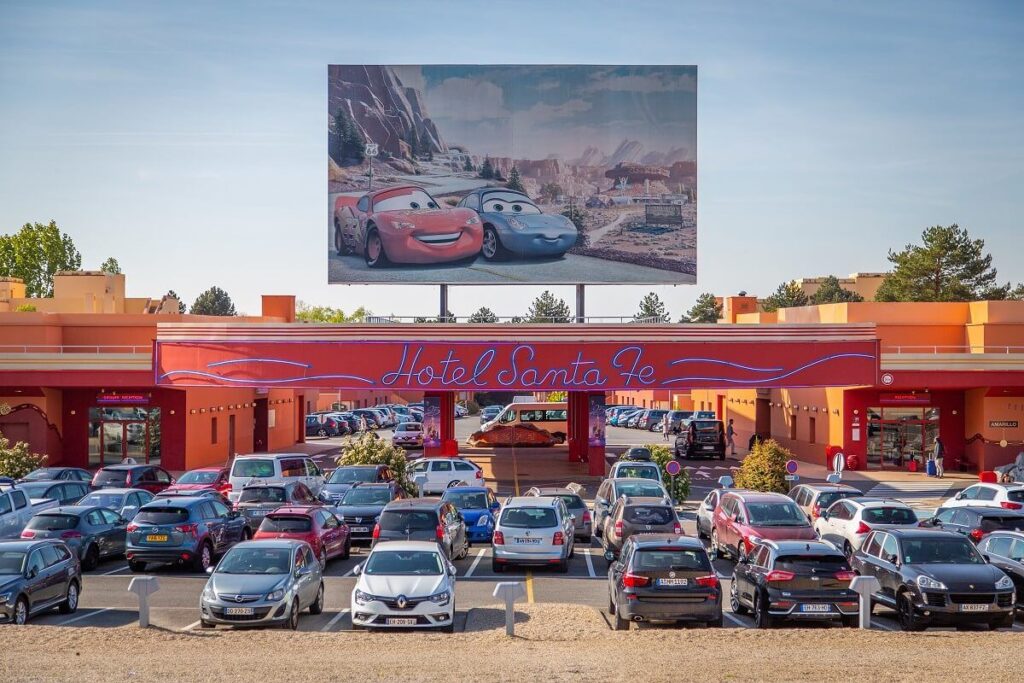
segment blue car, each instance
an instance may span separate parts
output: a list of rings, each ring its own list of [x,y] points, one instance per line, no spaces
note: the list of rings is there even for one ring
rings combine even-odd
[[[127,534],[125,552],[131,572],[143,572],[150,563],[186,565],[199,572],[204,572],[214,565],[214,558],[223,554],[234,544],[252,538],[252,531],[244,517],[221,501],[205,497],[184,497],[171,499],[156,499],[142,506],[126,530]]]
[[[494,494],[487,487],[473,486],[456,486],[445,490],[441,500],[451,502],[459,511],[465,522],[467,533],[467,537],[470,542],[491,542],[495,527],[495,520],[500,510],[500,504]]]
[[[459,202],[458,206],[473,209],[480,215],[484,229],[481,252],[486,260],[494,260],[509,256],[524,258],[533,257],[560,257],[576,243],[578,232],[574,224],[566,217],[559,214],[544,214],[525,194],[501,188],[478,188],[471,192]]]

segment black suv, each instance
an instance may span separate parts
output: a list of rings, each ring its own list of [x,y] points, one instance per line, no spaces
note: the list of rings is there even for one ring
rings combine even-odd
[[[385,507],[373,532],[373,542],[404,540],[435,541],[441,546],[449,559],[454,560],[466,557],[469,551],[470,544],[464,519],[452,502],[433,497],[397,500],[390,503]]]
[[[953,531],[967,536],[977,543],[992,531],[1003,530],[1024,531],[1024,512],[996,507],[966,506],[938,510],[935,516],[921,523],[921,526]]]
[[[707,552],[698,539],[668,534],[635,534],[626,541],[620,559],[611,563],[608,574],[609,613],[614,616],[613,627],[617,630],[627,630],[631,621],[703,622],[712,627],[720,627],[722,623],[722,597],[720,583]]]
[[[340,500],[336,503],[335,514],[345,523],[349,525],[351,538],[353,543],[372,541],[372,532],[384,508],[393,501],[406,498],[405,491],[394,481],[383,483],[355,483],[345,491]]]
[[[1014,583],[1003,571],[987,562],[971,541],[956,532],[931,529],[889,529],[872,531],[852,557],[853,568],[860,574],[877,577],[882,587],[872,597],[872,605],[880,603],[896,610],[900,627],[906,631],[920,631],[931,625],[960,625],[968,623],[985,623],[992,629],[1013,627],[1014,619]]]
[[[715,457],[721,460],[725,459],[726,444],[724,423],[720,420],[706,419],[694,419],[689,424],[687,430],[675,437],[674,452],[676,458]]]
[[[841,620],[844,626],[856,626],[858,622],[859,602],[858,594],[849,588],[855,575],[844,554],[831,544],[823,541],[766,541],[759,542],[746,557],[741,556],[734,571],[730,597],[732,611],[740,615],[753,610],[757,628],[768,628],[783,619],[805,620]]]

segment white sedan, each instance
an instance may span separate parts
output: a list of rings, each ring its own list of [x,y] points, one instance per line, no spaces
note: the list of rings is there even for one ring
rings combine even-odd
[[[899,500],[857,497],[837,500],[814,521],[814,528],[820,539],[830,542],[840,549],[849,557],[860,548],[870,532],[877,529],[887,529],[905,527],[916,527],[919,521],[912,508]]]
[[[422,424],[418,422],[404,422],[397,425],[394,431],[392,438],[393,445],[398,446],[408,446],[423,447],[423,433]]]
[[[972,506],[991,507],[1000,507],[1005,509],[1016,510],[1024,509],[1024,484],[1018,483],[979,483],[966,488],[940,505],[940,509],[946,508]]]
[[[448,561],[437,543],[422,541],[392,541],[379,543],[372,549],[366,561],[358,565],[353,572],[359,577],[351,597],[351,615],[353,629],[374,628],[437,628],[450,634],[454,629],[456,568]]]

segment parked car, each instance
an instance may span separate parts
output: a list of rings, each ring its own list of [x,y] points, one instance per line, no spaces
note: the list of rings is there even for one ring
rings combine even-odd
[[[322,568],[325,568],[328,561],[335,558],[348,559],[351,551],[351,540],[349,527],[326,508],[318,506],[283,506],[266,515],[253,536],[253,540],[289,538],[304,541],[310,545]]]
[[[158,493],[175,483],[174,478],[164,469],[155,465],[123,464],[103,467],[96,472],[92,481],[92,485],[94,489],[113,488],[135,488],[142,489],[154,494]]]
[[[324,498],[337,505],[342,499],[347,491],[357,484],[364,483],[381,483],[393,481],[394,476],[390,468],[382,463],[373,465],[362,465],[340,466],[333,470],[327,479],[323,493]]]
[[[720,461],[725,459],[726,441],[724,424],[721,420],[694,419],[689,421],[684,431],[675,437],[674,446],[675,458],[717,457]]]
[[[161,563],[191,566],[195,571],[204,571],[213,565],[214,559],[239,542],[251,538],[252,532],[246,520],[235,511],[219,501],[207,498],[176,498],[164,500],[157,499],[143,506],[127,528],[126,556],[131,572],[143,572],[148,564]]]
[[[259,484],[247,486],[243,488],[234,508],[239,514],[243,516],[251,528],[258,528],[264,517],[271,512],[285,506],[320,506],[323,502],[315,496],[305,484],[295,481],[278,484]]]
[[[184,473],[176,482],[165,490],[176,492],[197,492],[207,490],[215,490],[226,496],[231,487],[229,479],[229,469],[225,467],[214,466],[194,469]]]
[[[700,540],[672,534],[643,533],[633,535],[626,541],[620,559],[609,553],[606,557],[609,562],[608,580],[609,610],[615,630],[626,630],[631,622],[702,622],[712,627],[721,627],[723,618],[721,585],[707,552]]]
[[[459,483],[474,484],[482,484],[484,480],[481,468],[471,461],[456,457],[431,457],[411,461],[409,468],[409,477],[414,480],[421,476],[426,477],[426,482],[421,486],[424,494],[441,493],[446,489]]]
[[[608,423],[613,426],[622,427],[626,427],[630,418],[634,417],[641,411],[637,409],[627,409],[616,412],[608,421]]]
[[[638,428],[653,432],[660,427],[662,419],[670,411],[666,410],[653,409],[645,412],[638,421]]]
[[[454,631],[455,593],[456,570],[435,542],[423,541],[391,541],[375,545],[365,561],[357,566],[354,571],[358,578],[351,595],[351,616],[353,630],[370,627],[413,628],[417,627],[436,628],[448,633]]]
[[[735,559],[743,557],[753,549],[754,545],[762,540],[817,540],[814,530],[805,514],[790,498],[782,494],[745,491],[730,491],[723,494],[714,514],[711,541],[712,549],[719,553],[727,553]]]
[[[18,484],[18,488],[24,492],[32,500],[51,500],[56,501],[58,505],[72,505],[89,493],[90,489],[88,483],[79,481],[33,481]]]
[[[581,496],[584,489],[580,484],[571,484],[566,487],[534,487],[525,492],[525,496],[556,497],[562,500],[570,514],[574,519],[574,531],[577,540],[589,543],[590,539],[593,534],[593,522],[592,515],[586,503]]]
[[[964,489],[951,498],[946,500],[940,505],[940,509],[969,506],[976,507],[982,506],[999,507],[1010,510],[1019,510],[1024,509],[1024,483],[978,483]]]
[[[490,543],[492,539],[496,517],[500,511],[500,504],[492,491],[482,486],[457,486],[445,490],[442,500],[453,504],[459,512],[465,523],[468,537],[470,542],[481,542]]]
[[[879,603],[896,610],[899,625],[903,631],[919,631],[933,625],[961,625],[971,623],[984,623],[992,630],[1011,627],[1014,622],[1014,581],[999,568],[986,562],[972,542],[957,533],[933,529],[888,529],[874,531],[852,558],[852,567],[858,574],[874,576],[880,582],[880,590],[871,596],[872,605]]]
[[[921,526],[941,529],[958,533],[967,536],[976,544],[992,531],[1003,530],[1024,531],[1024,511],[982,506],[970,507],[939,508],[934,517],[921,522]]]
[[[663,424],[665,420],[669,420],[669,429],[671,433],[682,433],[688,426],[688,421],[695,415],[694,411],[672,410],[665,415],[655,429],[655,431],[659,431],[663,430]]]
[[[19,625],[25,625],[30,618],[50,609],[57,608],[61,614],[71,614],[77,610],[82,583],[80,562],[63,542],[51,540],[33,540],[0,541],[0,620]]]
[[[332,425],[335,433],[332,435],[343,436],[352,434],[354,430],[349,419],[349,415],[339,412],[329,412],[324,415],[324,421]]]
[[[810,519],[813,524],[829,506],[838,500],[845,498],[859,497],[863,495],[860,490],[848,485],[840,484],[801,484],[792,488],[788,494]]]
[[[714,512],[718,505],[721,497],[728,490],[720,489],[712,489],[698,507],[696,514],[696,526],[698,538],[705,539],[710,539],[712,533]],[[741,489],[728,489],[733,491],[737,491]]]
[[[410,446],[420,448],[423,446],[423,428],[421,423],[409,421],[398,424],[395,428],[392,438],[393,445],[398,446]]]
[[[630,415],[626,420],[625,426],[628,428],[637,428],[639,423],[643,416],[647,411],[645,410],[640,410]],[[620,422],[620,426],[622,426],[621,421]]]
[[[836,545],[848,558],[858,549],[871,531],[879,529],[914,527],[920,523],[914,510],[899,500],[855,497],[837,500],[814,521],[814,528],[819,537]]]
[[[385,427],[384,422],[383,415],[372,410],[366,409],[357,409],[352,411],[357,420],[361,418],[365,418],[368,429],[376,429]]]
[[[491,421],[499,415],[505,407],[501,405],[491,405],[483,408],[480,413],[480,420],[481,426]]]
[[[595,538],[599,539],[602,532],[605,517],[607,516],[614,501],[622,496],[663,498],[668,497],[667,490],[659,481],[641,478],[610,477],[603,480],[597,491],[595,498],[593,517],[593,531]]]
[[[335,513],[350,529],[350,536],[353,543],[371,542],[373,538],[373,531],[380,515],[390,502],[407,498],[404,490],[394,481],[378,483],[365,483],[357,482],[343,494],[341,500],[336,503]]]
[[[102,560],[122,555],[125,551],[125,530],[128,522],[118,514],[104,507],[72,505],[47,510],[34,515],[20,535],[24,539],[60,539],[80,559],[82,571],[93,571]]]
[[[605,553],[615,558],[619,557],[625,543],[633,534],[648,533],[682,535],[682,528],[669,498],[651,498],[622,496],[614,503],[604,521],[601,536],[601,543]]]
[[[57,507],[59,502],[51,499],[31,500],[27,492],[23,490],[11,478],[1,477],[0,482],[0,539],[18,539],[25,526],[34,515],[44,510]]]
[[[636,478],[649,479],[663,485],[661,466],[653,462],[649,462],[630,460],[622,460],[613,464],[609,473],[609,478]]]
[[[372,541],[374,546],[381,542],[395,540],[423,540],[436,542],[444,551],[447,558],[460,559],[468,556],[470,544],[465,521],[453,503],[438,498],[397,499],[387,504],[380,515],[372,533]]]
[[[481,252],[486,260],[496,260],[508,257],[521,258],[536,258],[541,257],[560,258],[577,242],[578,230],[570,219],[558,213],[545,214],[526,194],[503,188],[487,187],[470,191],[457,206],[472,209],[478,213],[483,223],[483,236]]]
[[[291,630],[298,629],[299,613],[307,608],[312,615],[321,614],[324,604],[324,586],[321,566],[314,556],[312,548],[303,541],[287,539],[242,542],[229,549],[217,565],[209,569],[210,575],[200,598],[200,626],[207,629],[222,625],[257,627],[278,625]]]
[[[575,536],[572,518],[561,499],[549,497],[521,496],[509,498],[504,505],[495,528],[492,543],[492,572],[501,574],[507,566],[522,565],[555,566],[560,573],[567,573],[569,560],[574,556]]]
[[[111,510],[128,521],[132,520],[140,508],[154,498],[153,494],[141,489],[121,488],[106,488],[88,493],[76,504],[84,506],[99,506]]]
[[[1024,532],[1016,531],[994,531],[986,536],[977,546],[984,558],[1009,576],[1014,583],[1016,596],[1016,606],[1019,614],[1024,608]]]
[[[206,489],[194,491],[175,491],[168,489],[154,495],[152,500],[158,500],[184,498],[205,498],[217,500],[223,503],[229,507],[232,507],[230,501],[222,494],[218,490]]]
[[[42,481],[74,481],[90,483],[93,478],[93,474],[89,471],[81,468],[73,467],[43,467],[34,470],[20,480],[21,482]]]
[[[304,433],[306,437],[316,437],[325,438],[337,436],[341,433],[340,423],[337,419],[327,416],[310,414],[306,416],[305,427]]]
[[[735,568],[730,592],[731,610],[738,615],[753,611],[755,625],[759,628],[768,628],[783,620],[839,621],[845,626],[856,626],[859,621],[859,595],[849,587],[856,574],[851,569],[848,559],[830,543],[819,541],[783,541],[763,540],[746,556],[741,556]]]
[[[303,483],[317,497],[322,491],[326,480],[320,468],[311,457],[300,453],[266,453],[237,456],[232,464],[229,480],[232,487],[227,497],[233,502],[237,501],[244,486],[252,483],[277,484],[292,482]]]

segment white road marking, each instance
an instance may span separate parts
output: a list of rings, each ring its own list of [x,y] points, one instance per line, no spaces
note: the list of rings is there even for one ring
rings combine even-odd
[[[98,615],[105,612],[110,611],[115,608],[101,608],[88,613],[78,615],[58,623],[55,625],[63,626]]]
[[[343,574],[341,578],[343,578],[351,576],[354,574],[355,566],[354,566],[348,570],[345,574]]]
[[[349,613],[350,608],[344,608],[336,615],[323,627],[321,629],[322,632],[330,631],[336,623],[342,619],[345,615]]]
[[[198,620],[181,629],[179,630],[183,632],[189,631],[200,625],[201,621]]]
[[[591,556],[591,548],[584,548],[583,551],[588,571],[591,578],[596,578],[596,574],[595,570]]]
[[[723,616],[739,626],[743,628],[750,628],[750,625],[746,623],[730,612],[723,611]]]
[[[1015,624],[1012,626],[1012,630],[1017,631],[1024,631],[1024,625],[1019,624]]]
[[[486,548],[480,548],[475,557],[470,567],[466,573],[464,578],[468,578],[472,576],[482,559]]]
[[[105,572],[102,572],[102,575],[109,575],[116,574],[128,570],[128,566],[123,566],[116,569]]]

